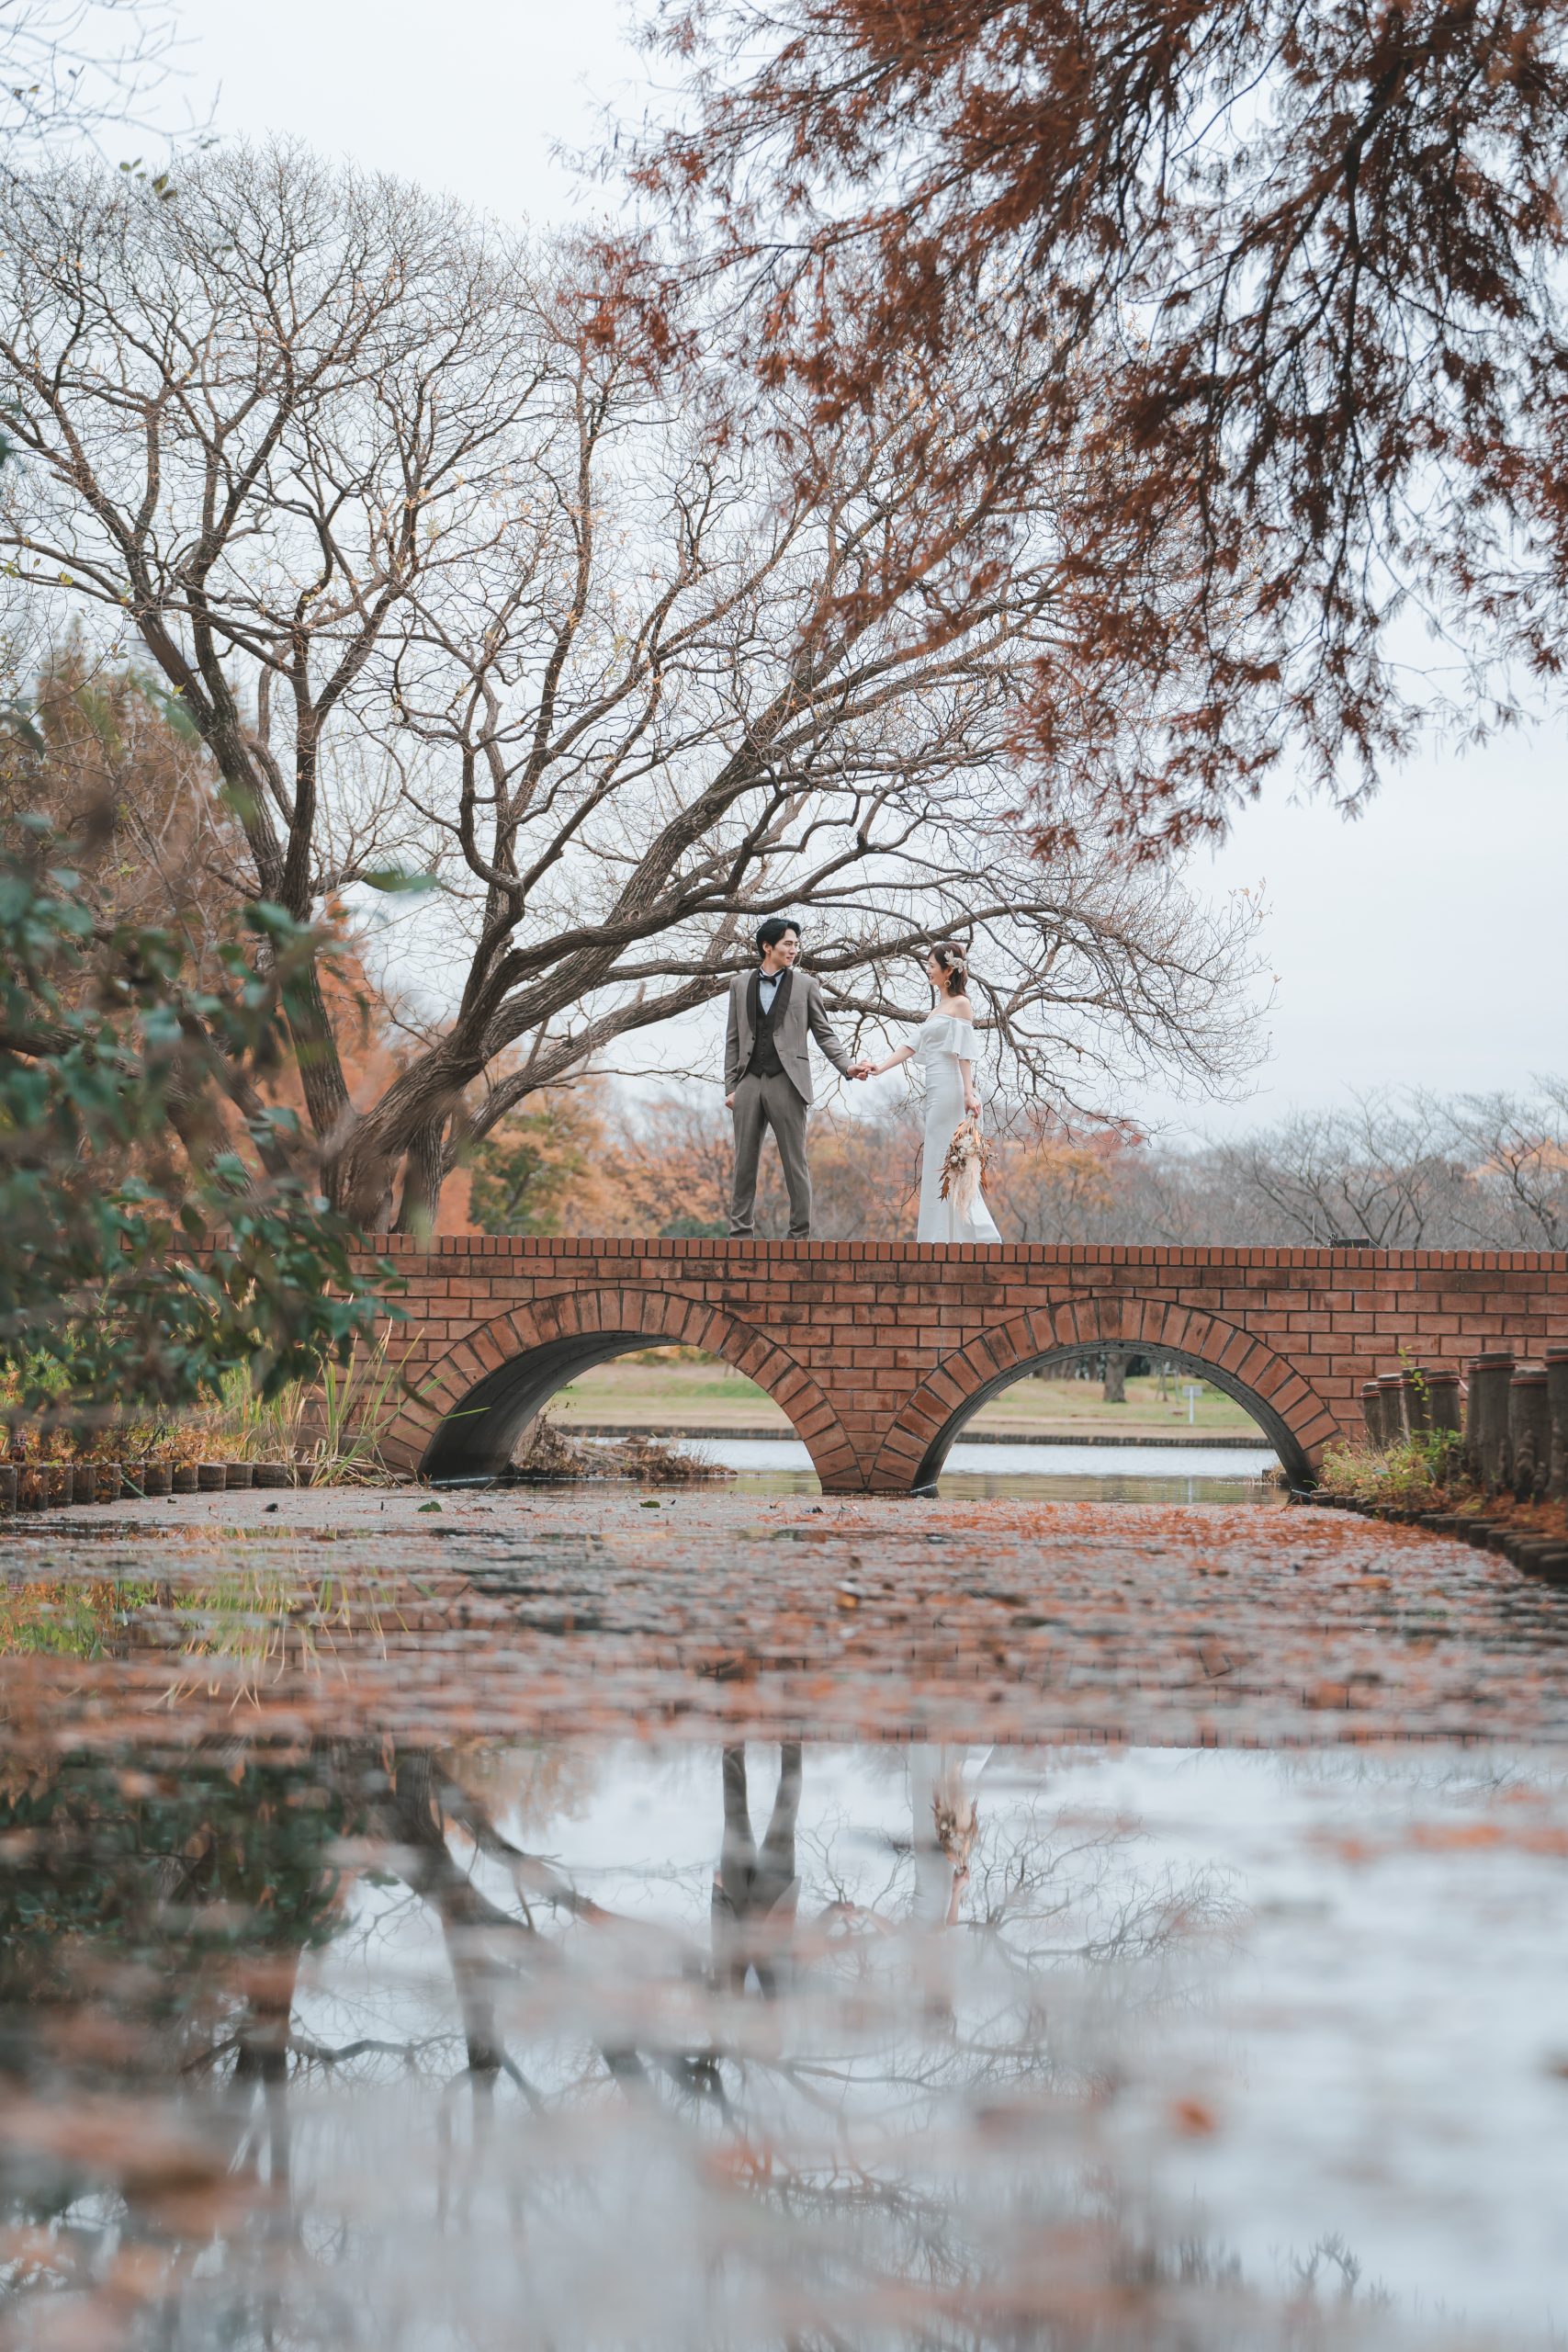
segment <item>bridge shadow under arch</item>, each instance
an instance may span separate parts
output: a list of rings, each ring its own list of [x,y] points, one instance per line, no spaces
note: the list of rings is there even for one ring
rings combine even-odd
[[[981,1407],[1027,1374],[1051,1363],[1097,1356],[1109,1346],[1156,1356],[1201,1376],[1243,1407],[1277,1455],[1292,1486],[1314,1484],[1316,1457],[1336,1426],[1326,1406],[1298,1371],[1267,1344],[1223,1319],[1151,1303],[1081,1300],[1053,1317],[1039,1311],[1013,1318],[943,1358],[901,1408],[877,1455],[871,1482],[883,1492],[929,1488],[935,1484],[953,1443]]]
[[[649,1345],[686,1345],[719,1356],[778,1403],[809,1453],[823,1488],[861,1483],[864,1474],[859,1458],[821,1385],[786,1350],[737,1317],[675,1290],[575,1290],[501,1314],[475,1329],[437,1362],[400,1412],[381,1448],[388,1456],[435,1480],[497,1476],[507,1467],[527,1426],[563,1385],[592,1366]]]

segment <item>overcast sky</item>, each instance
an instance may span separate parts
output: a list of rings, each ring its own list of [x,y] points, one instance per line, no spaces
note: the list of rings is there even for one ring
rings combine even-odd
[[[1534,1072],[1568,1067],[1562,1021],[1568,999],[1568,804],[1560,723],[1459,758],[1434,748],[1390,778],[1364,818],[1348,824],[1322,804],[1293,808],[1281,789],[1243,817],[1223,850],[1195,861],[1191,878],[1212,889],[1261,886],[1270,910],[1263,948],[1277,980],[1269,1059],[1247,1101],[1225,1108],[1150,1096],[1150,1116],[1214,1133],[1300,1105],[1328,1105],[1354,1089],[1410,1084],[1466,1090],[1524,1089]],[[231,135],[288,131],[321,149],[417,177],[500,213],[546,223],[601,209],[606,193],[583,186],[551,151],[592,141],[603,108],[636,121],[651,96],[644,62],[626,35],[630,12],[613,0],[270,0],[265,10],[229,0],[184,0],[186,89],[196,103],[216,90],[216,128]]]

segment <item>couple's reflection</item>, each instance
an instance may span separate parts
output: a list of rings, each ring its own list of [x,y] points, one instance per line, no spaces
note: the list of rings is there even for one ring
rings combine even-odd
[[[800,1892],[795,1849],[803,1776],[801,1742],[782,1744],[777,1784],[768,1826],[759,1848],[750,1813],[746,1748],[743,1744],[726,1747],[722,1752],[723,1833],[719,1862],[712,1889],[711,1928],[715,1981],[723,1990],[742,1993],[750,1973],[765,1997],[774,1997],[784,1987]]]
[[[723,1834],[710,1905],[714,1981],[722,1989],[739,1994],[752,1978],[764,1997],[775,1997],[789,1987],[801,1886],[796,1856],[796,1834],[803,1783],[803,1744],[786,1741],[780,1747],[777,1782],[766,1832],[758,1845],[751,1818],[745,1744],[728,1745],[722,1752]],[[926,1930],[956,1928],[980,1823],[975,1795],[965,1778],[962,1751],[913,1746],[908,1758],[911,1827],[909,1848],[916,1873],[912,1921]],[[862,1916],[856,1905],[840,1900],[825,1912],[847,1925]]]

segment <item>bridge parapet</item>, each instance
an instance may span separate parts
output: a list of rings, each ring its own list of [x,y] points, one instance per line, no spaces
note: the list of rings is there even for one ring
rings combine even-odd
[[[380,1244],[408,1283],[397,1347],[413,1393],[389,1435],[389,1453],[405,1466],[445,1476],[502,1467],[530,1419],[575,1373],[635,1348],[682,1343],[719,1354],[778,1401],[808,1447],[825,1490],[899,1492],[933,1477],[956,1433],[984,1399],[1042,1362],[1116,1342],[1170,1356],[1212,1378],[1255,1414],[1292,1476],[1308,1478],[1329,1441],[1359,1434],[1361,1381],[1401,1369],[1402,1356],[1450,1364],[1501,1342],[1532,1354],[1568,1340],[1568,1254],[1281,1249],[974,1247],[888,1242],[762,1242],[698,1239],[443,1238],[424,1246],[396,1236]]]

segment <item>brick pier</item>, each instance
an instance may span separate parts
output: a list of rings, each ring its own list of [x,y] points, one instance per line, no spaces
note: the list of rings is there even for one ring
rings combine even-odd
[[[694,1345],[721,1356],[778,1402],[807,1447],[826,1491],[900,1493],[933,1479],[962,1425],[987,1397],[1041,1362],[1121,1343],[1168,1356],[1223,1387],[1252,1411],[1293,1476],[1307,1479],[1329,1440],[1359,1430],[1360,1382],[1400,1368],[1401,1352],[1433,1366],[1506,1342],[1524,1355],[1568,1340],[1568,1254],[1241,1249],[954,1247],[886,1242],[772,1243],[701,1240],[443,1238],[423,1247],[399,1236],[382,1245],[408,1283],[394,1348],[414,1392],[389,1432],[390,1458],[438,1476],[500,1469],[528,1423],[563,1384],[598,1361],[658,1343]]]

